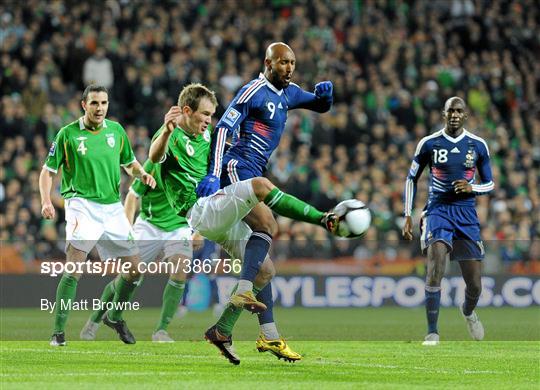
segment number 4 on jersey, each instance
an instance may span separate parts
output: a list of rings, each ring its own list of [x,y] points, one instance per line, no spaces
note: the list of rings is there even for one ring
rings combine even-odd
[[[77,148],[77,151],[84,155],[86,154],[87,148],[84,143],[84,140],[86,140],[86,137],[80,137],[76,139],[80,141],[80,142]]]

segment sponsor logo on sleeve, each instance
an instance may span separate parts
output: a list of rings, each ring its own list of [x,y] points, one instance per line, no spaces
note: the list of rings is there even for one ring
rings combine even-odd
[[[57,146],[56,142],[53,142],[51,145],[50,149],[49,150],[49,156],[53,156],[55,154],[56,148],[56,144]]]

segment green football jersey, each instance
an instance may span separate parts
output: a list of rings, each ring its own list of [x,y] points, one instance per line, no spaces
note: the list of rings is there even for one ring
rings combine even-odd
[[[75,121],[64,127],[59,131],[51,147],[47,158],[44,167],[56,174],[61,166],[63,169],[61,193],[65,199],[76,197],[83,198],[102,204],[110,204],[120,201],[119,189],[121,177],[120,166],[132,164],[136,159],[125,131],[119,123],[105,119],[102,128],[95,131],[85,128],[82,116],[79,120]]]
[[[149,159],[144,164],[145,171],[151,174],[156,180],[156,187],[152,190],[150,186],[143,184],[137,177],[131,186],[131,190],[141,198],[141,210],[140,215],[142,219],[152,224],[162,230],[168,232],[174,231],[179,228],[188,226],[186,219],[176,214],[174,210],[169,203],[164,191],[160,175],[161,165],[152,163]]]
[[[166,195],[168,200],[178,215],[185,216],[187,212],[197,200],[195,190],[198,184],[207,174],[209,156],[210,152],[211,138],[210,130],[206,130],[204,134],[195,136],[189,134],[182,129],[176,127],[169,140],[168,147],[164,159],[161,163],[161,175]],[[156,136],[162,131],[162,127],[156,134]]]

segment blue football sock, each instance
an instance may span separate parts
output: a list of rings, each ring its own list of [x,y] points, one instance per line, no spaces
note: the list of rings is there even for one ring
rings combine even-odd
[[[267,309],[258,315],[259,321],[261,325],[268,323],[274,323],[273,314],[273,300],[271,283],[268,283],[256,296],[257,300],[263,303],[267,306]]]
[[[191,280],[186,280],[184,287],[184,290],[180,305],[181,304],[183,306],[187,306],[187,299],[189,291],[189,287],[190,283],[188,282]]]
[[[441,293],[441,287],[437,287],[425,286],[425,301],[426,313],[428,325],[428,333],[438,333],[438,327],[437,327],[439,312]]]
[[[260,269],[260,268],[268,253],[272,241],[272,237],[268,233],[255,231],[252,234],[246,244],[244,259],[240,280],[247,280],[253,282]]]

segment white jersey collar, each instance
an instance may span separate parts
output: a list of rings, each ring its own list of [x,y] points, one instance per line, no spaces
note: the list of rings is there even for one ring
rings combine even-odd
[[[465,136],[469,134],[465,128],[463,128],[463,132],[457,137],[456,138],[452,137],[446,133],[445,128],[444,128],[440,131],[442,131],[442,135],[449,141],[453,143],[457,143],[462,140]]]
[[[82,130],[86,129],[86,127],[84,123],[83,117],[80,117],[79,120],[79,126],[80,130]],[[107,128],[107,124],[105,119],[104,118],[102,128]]]
[[[268,87],[278,95],[281,96],[282,92],[283,94],[283,89],[278,90],[265,76],[263,73],[260,73],[258,77],[264,79],[265,82]]]

